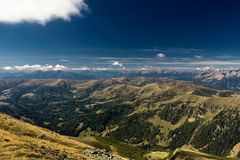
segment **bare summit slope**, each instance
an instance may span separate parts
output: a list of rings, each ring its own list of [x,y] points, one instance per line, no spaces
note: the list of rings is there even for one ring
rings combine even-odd
[[[15,160],[40,159],[45,160],[68,159],[93,159],[84,155],[84,149],[92,149],[92,147],[75,140],[69,137],[63,136],[48,130],[34,126],[25,122],[18,120],[4,114],[0,114],[0,159],[5,160]]]

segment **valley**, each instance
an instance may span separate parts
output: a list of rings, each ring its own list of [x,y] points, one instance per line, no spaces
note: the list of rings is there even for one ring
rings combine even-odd
[[[187,157],[208,157],[205,155],[216,155],[214,159],[225,159],[220,157],[238,158],[240,153],[239,116],[240,94],[231,91],[219,90],[199,86],[183,81],[172,80],[163,78],[149,78],[140,77],[136,78],[119,78],[92,80],[77,80],[55,79],[50,80],[28,79],[22,79],[0,80],[0,112],[37,126],[43,127],[60,134],[75,137],[80,140],[82,144],[106,150],[126,158],[133,159],[154,159],[154,156],[159,155],[158,159],[183,159]]]

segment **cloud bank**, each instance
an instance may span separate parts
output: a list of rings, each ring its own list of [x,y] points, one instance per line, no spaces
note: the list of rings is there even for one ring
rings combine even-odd
[[[10,71],[8,72],[15,71],[25,71],[29,72],[38,71],[70,71],[109,71],[114,69],[110,67],[107,68],[103,67],[88,67],[82,66],[84,67],[73,68],[58,64],[56,65],[47,65],[49,64],[44,65],[34,64],[35,65],[30,65],[12,66],[5,66],[1,68],[3,71]]]
[[[37,65],[31,65],[15,66],[5,66],[1,69],[8,71],[48,71],[52,70],[53,71],[65,70],[69,69],[65,66],[61,65],[58,64],[54,66],[52,65],[41,65],[35,64]]]
[[[0,22],[4,23],[13,24],[24,22],[33,22],[43,24],[43,25],[52,20],[57,19],[62,19],[66,21],[67,21],[71,20],[71,16],[75,15],[80,16],[82,15],[82,11],[87,10],[87,4],[83,1],[85,0],[0,0]]]

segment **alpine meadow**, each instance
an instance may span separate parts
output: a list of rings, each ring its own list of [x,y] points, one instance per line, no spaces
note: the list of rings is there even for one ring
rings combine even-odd
[[[0,0],[0,160],[236,160],[240,159],[240,27],[240,3],[236,0],[181,0],[130,0]]]

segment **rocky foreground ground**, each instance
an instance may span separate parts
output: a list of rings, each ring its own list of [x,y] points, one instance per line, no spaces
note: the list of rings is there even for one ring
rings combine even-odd
[[[110,153],[105,150],[97,149],[85,149],[84,152],[85,155],[92,158],[99,160],[123,160],[123,159],[117,156],[114,156],[114,155]]]

